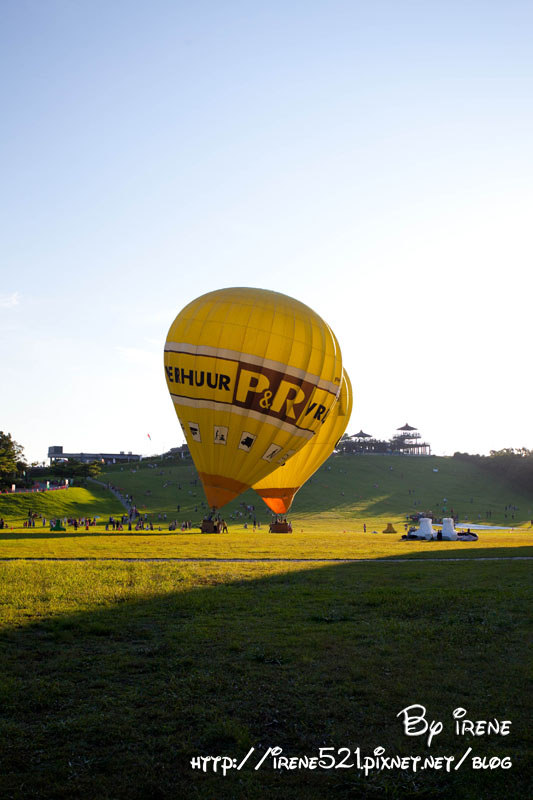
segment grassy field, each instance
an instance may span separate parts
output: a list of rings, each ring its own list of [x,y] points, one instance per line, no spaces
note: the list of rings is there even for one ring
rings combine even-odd
[[[487,520],[487,511],[491,513],[490,522],[495,525],[516,526],[529,524],[533,514],[533,491],[527,494],[507,485],[474,465],[454,458],[430,457],[421,458],[374,456],[335,455],[298,491],[289,516],[294,520],[361,520],[385,526],[387,522],[400,523],[405,520],[405,515],[423,510],[445,515],[453,508],[462,521],[483,522]],[[109,481],[133,496],[138,506],[153,515],[166,513],[168,518],[197,520],[201,518],[204,495],[190,460],[171,464],[161,461],[156,468],[145,463],[131,467],[114,466],[102,475],[102,480]],[[242,509],[242,503],[255,506],[259,519],[267,521],[271,513],[251,489],[224,508],[224,515],[230,523],[231,515]],[[518,511],[506,511],[505,506],[516,506]]]
[[[0,531],[0,557],[169,558],[206,557],[231,558],[374,558],[411,556],[430,557],[466,557],[488,553],[492,556],[532,554],[533,534],[531,523],[533,496],[528,497],[489,477],[472,465],[452,458],[414,458],[335,456],[299,491],[289,518],[293,521],[293,535],[268,534],[269,511],[251,490],[222,510],[229,524],[229,535],[200,535],[197,530],[170,532],[167,527],[171,520],[191,520],[194,526],[201,521],[203,492],[190,462],[155,466],[147,464],[113,468],[101,477],[134,497],[136,504],[154,523],[154,531],[113,532],[104,529],[104,520],[123,511],[116,498],[92,482],[89,489],[73,488],[66,491],[0,497],[0,514],[9,522],[10,530]],[[401,541],[408,514],[427,509],[442,513],[442,498],[447,498],[446,508],[457,510],[467,526],[470,521],[506,526],[504,530],[482,531],[478,543],[437,542],[423,543]],[[47,527],[21,528],[29,507],[48,516],[98,515],[101,522],[89,531],[69,529],[67,533],[51,533]],[[393,522],[398,535],[382,535],[388,522]],[[263,526],[253,530],[254,516]],[[248,514],[242,504],[256,508]],[[512,506],[518,510],[505,512],[505,506]]]
[[[2,698],[0,767],[0,797],[16,800],[35,798],[79,799],[214,798],[218,800],[352,798],[525,798],[531,796],[530,663],[532,585],[526,563],[474,562],[453,563],[308,565],[250,564],[3,563],[0,567]],[[473,749],[460,770],[384,770],[365,773],[357,769],[275,770],[269,757],[258,771],[253,769],[269,747],[281,747],[285,756],[318,756],[321,747],[333,747],[337,763],[359,746],[365,757],[381,745],[388,755],[453,756],[456,764],[469,746]],[[430,719],[442,721],[444,728],[428,748],[426,739],[405,736],[397,713],[413,703],[425,705]],[[468,720],[511,720],[511,735],[455,736],[451,712],[458,707],[466,708]],[[239,761],[254,747],[247,765],[224,776],[190,768],[191,757],[223,755]],[[512,758],[512,769],[472,770],[471,757]]]
[[[189,464],[110,470],[105,479],[131,493],[155,523],[155,532],[106,532],[103,526],[64,534],[19,526],[29,508],[48,517],[120,515],[122,508],[112,495],[96,485],[52,493],[0,497],[0,513],[11,527],[0,532],[0,558],[21,560],[0,562],[0,797],[15,800],[172,800],[222,800],[356,798],[494,800],[533,797],[531,751],[531,569],[529,562],[507,559],[533,555],[533,529],[529,528],[533,500],[453,459],[333,458],[297,496],[292,518],[294,534],[268,534],[269,515],[252,492],[245,495],[264,527],[245,530],[241,498],[224,511],[230,524],[229,534],[170,533],[167,527],[181,505],[180,519],[200,519],[202,494]],[[455,757],[450,773],[443,769],[362,771],[357,768],[275,769],[269,756],[258,771],[254,767],[270,747],[281,747],[285,756],[318,756],[321,748],[332,747],[336,760],[356,764],[356,747],[367,757],[381,745],[388,755]],[[405,514],[433,508],[445,497],[463,517],[505,525],[505,530],[482,531],[478,542],[402,542]],[[425,738],[405,736],[397,713],[416,702],[445,727],[429,747]],[[510,735],[455,736],[451,713],[460,706],[471,720],[512,720]],[[253,747],[248,763],[226,775],[191,768],[192,757],[223,755],[240,762]],[[261,561],[157,563],[119,560],[124,558],[265,559]],[[512,768],[472,769],[472,756],[512,759]],[[378,534],[389,521],[397,525],[397,535]],[[369,559],[373,562],[325,563],[331,559]],[[505,505],[516,506],[515,518],[505,518]],[[459,769],[453,769],[469,746],[473,749]],[[75,559],[69,562],[29,561],[44,558]]]
[[[297,528],[335,523],[338,530],[359,530],[366,521],[368,528],[382,531],[389,522],[403,527],[407,515],[420,511],[432,511],[439,516],[447,516],[453,508],[463,523],[489,523],[510,528],[529,528],[533,513],[533,495],[518,491],[472,464],[455,458],[427,457],[423,458],[338,455],[332,457],[297,493],[289,517]],[[192,462],[162,462],[108,467],[99,479],[133,496],[136,506],[157,525],[167,527],[170,520],[199,522],[206,509],[203,491]],[[104,517],[122,512],[117,500],[92,481],[87,489],[73,488],[63,491],[21,495],[0,495],[0,516],[14,526],[20,525],[31,508],[48,518],[90,514]],[[253,491],[249,490],[223,508],[223,513],[229,525],[241,527],[255,517],[265,525],[270,519],[270,511]],[[243,506],[255,506],[255,512],[247,516]]]
[[[519,556],[533,556],[533,530],[481,532],[477,542],[430,542],[402,541],[400,535],[392,535],[364,533],[360,530],[345,530],[337,523],[332,521],[313,524],[309,522],[291,534],[269,534],[268,528],[244,531],[241,527],[233,526],[228,534],[202,534],[198,531],[178,533],[165,531],[143,532],[107,532],[101,527],[85,531],[57,533],[41,528],[0,531],[0,558],[204,558],[351,559],[372,559],[389,557],[452,558]]]

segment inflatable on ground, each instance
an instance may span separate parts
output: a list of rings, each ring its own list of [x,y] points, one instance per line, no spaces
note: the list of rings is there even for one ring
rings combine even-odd
[[[211,508],[219,508],[286,462],[321,430],[339,396],[343,372],[339,345],[329,326],[311,309],[297,300],[276,292],[251,288],[229,288],[210,292],[189,303],[178,315],[170,327],[165,346],[164,365],[168,389]]]
[[[442,523],[442,540],[457,540],[457,534],[454,527],[454,522],[453,518],[443,518]]]
[[[435,539],[432,524],[432,519],[430,518],[422,517],[420,520],[420,526],[416,534],[419,538],[428,540]]]
[[[343,379],[339,399],[331,411],[318,433],[296,454],[286,463],[253,485],[253,489],[260,495],[270,509],[276,514],[284,514],[288,512],[296,492],[328,458],[345,431],[351,415],[353,400],[351,383],[346,370],[343,370]]]

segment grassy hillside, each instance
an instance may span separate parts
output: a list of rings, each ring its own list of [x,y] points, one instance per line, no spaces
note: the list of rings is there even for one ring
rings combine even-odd
[[[422,458],[339,455],[332,457],[297,494],[289,515],[296,534],[318,535],[362,532],[365,523],[368,531],[382,531],[388,522],[392,522],[400,534],[409,514],[431,510],[439,516],[450,515],[452,507],[464,523],[482,523],[529,530],[533,511],[533,493],[528,495],[478,468],[475,464],[451,458],[434,457]],[[160,461],[156,466],[146,463],[108,468],[101,478],[134,497],[135,504],[157,525],[168,532],[168,522],[189,520],[196,526],[207,509],[203,489],[191,461],[172,463]],[[100,517],[102,524],[109,515],[120,514],[123,509],[117,498],[100,485],[91,482],[86,489],[75,487],[65,490],[0,496],[0,514],[12,527],[21,527],[30,509],[47,518],[90,515]],[[231,531],[240,530],[244,535],[243,524],[252,521],[254,516],[264,525],[270,521],[270,511],[255,493],[251,489],[223,508],[223,512]],[[255,512],[248,516],[242,504],[255,506]]]
[[[44,515],[47,519],[61,517],[103,516],[120,513],[123,508],[119,501],[107,490],[97,484],[90,484],[89,488],[73,487],[63,490],[53,490],[45,492],[4,495],[0,495],[0,516],[11,525],[20,524],[27,518],[30,510],[40,515]]]
[[[335,455],[298,491],[289,516],[298,520],[361,519],[372,525],[379,525],[388,521],[403,522],[407,514],[431,510],[440,515],[447,515],[452,508],[459,513],[460,519],[472,522],[485,522],[512,527],[529,522],[533,513],[533,492],[529,495],[482,471],[476,465],[452,458],[434,457],[417,458],[406,457]],[[102,477],[133,495],[138,506],[153,514],[166,513],[168,518],[199,520],[205,501],[203,490],[191,461],[175,463],[160,461],[157,467],[144,463],[130,467],[113,466]],[[251,489],[223,508],[226,519],[244,504],[256,506],[258,519],[269,520],[270,512],[259,497]],[[516,506],[518,511],[504,511],[508,505]],[[487,520],[487,512],[492,516]]]

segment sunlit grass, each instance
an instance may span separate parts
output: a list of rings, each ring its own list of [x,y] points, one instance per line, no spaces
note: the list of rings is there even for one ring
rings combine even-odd
[[[110,515],[122,513],[124,509],[120,502],[109,491],[95,483],[91,483],[87,488],[74,486],[66,489],[59,489],[40,492],[32,492],[0,495],[0,517],[4,519],[9,526],[21,527],[24,521],[28,519],[28,511],[47,518],[82,517],[88,516],[104,518]],[[35,531],[41,527],[41,520],[37,519]]]
[[[419,542],[402,540],[400,534],[363,533],[361,521],[345,527],[337,521],[328,522],[320,521],[307,521],[297,526],[293,534],[270,534],[267,527],[255,530],[243,530],[242,526],[230,527],[229,534],[202,534],[198,532],[171,532],[167,530],[148,532],[106,532],[103,527],[57,533],[44,529],[18,529],[11,531],[0,531],[0,558],[251,558],[372,559],[390,557],[469,557],[481,554],[494,556],[533,555],[533,530],[501,531],[481,531],[477,542]]]

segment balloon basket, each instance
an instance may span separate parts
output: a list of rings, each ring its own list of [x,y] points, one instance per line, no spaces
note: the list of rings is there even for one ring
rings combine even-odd
[[[211,520],[203,520],[201,526],[201,533],[219,533],[219,527],[218,523]]]
[[[271,533],[288,533],[292,532],[292,530],[287,522],[278,522],[274,523],[271,523],[269,529]]]

